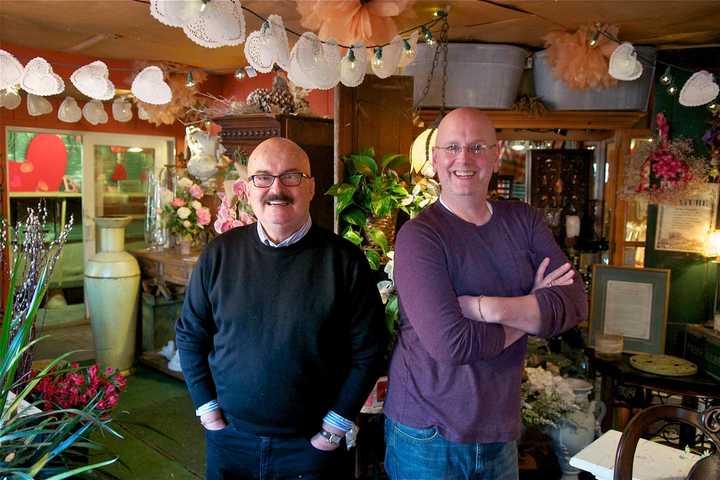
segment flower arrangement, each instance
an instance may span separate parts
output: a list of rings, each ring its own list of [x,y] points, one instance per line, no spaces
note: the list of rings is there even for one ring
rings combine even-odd
[[[524,426],[549,427],[556,427],[559,420],[568,413],[579,410],[579,406],[576,404],[574,391],[564,377],[553,373],[548,369],[540,367],[526,367],[524,371],[524,377],[521,387],[522,398],[521,402],[521,416]]]
[[[199,200],[205,195],[204,189],[199,185],[195,183],[187,177],[182,177],[178,182],[176,196],[166,203],[163,209],[163,218],[167,226],[172,233],[187,240],[195,241],[204,230],[205,226],[210,224],[211,220],[211,215],[210,210],[202,205]]]
[[[35,390],[35,395],[41,400],[40,405],[43,410],[49,410],[57,406],[65,409],[80,408],[96,399],[95,408],[101,411],[108,411],[117,405],[120,393],[126,389],[127,381],[117,370],[110,367],[103,369],[97,364],[82,368],[76,363],[72,363],[69,368],[62,368],[56,366],[48,371],[40,379]],[[34,376],[38,376],[38,372],[34,372]]]
[[[633,154],[626,169],[626,189],[622,194],[627,197],[642,198],[651,203],[663,203],[670,204],[677,203],[688,195],[698,191],[707,180],[708,170],[703,158],[696,155],[693,146],[692,140],[681,138],[669,140],[669,125],[663,113],[658,113],[656,118],[658,129],[657,141],[643,143]]]
[[[257,221],[247,201],[247,185],[245,181],[241,179],[234,182],[232,186],[233,194],[231,197],[226,193],[219,193],[218,195],[221,199],[221,204],[219,208],[217,218],[214,224],[214,228],[217,233],[223,233],[235,227],[251,224]]]
[[[72,454],[74,447],[91,445],[97,449],[97,444],[88,439],[95,428],[119,436],[109,425],[110,419],[100,416],[97,396],[70,409],[51,405],[47,411],[40,411],[26,400],[31,399],[41,381],[71,353],[62,354],[34,376],[30,374],[31,355],[34,345],[41,340],[35,338],[35,322],[40,304],[45,295],[50,278],[72,226],[72,217],[53,242],[45,243],[46,210],[41,206],[37,211],[28,208],[26,222],[19,222],[14,229],[14,238],[8,238],[8,228],[4,221],[0,221],[0,248],[4,249],[8,242],[12,245],[9,268],[8,292],[4,306],[4,318],[0,325],[0,425],[0,470],[8,476],[22,478],[68,478],[112,463],[118,459],[94,456],[97,462],[89,465]]]
[[[713,116],[710,122],[710,127],[704,134],[702,138],[704,144],[706,145],[710,152],[710,158],[711,170],[709,174],[712,179],[717,183],[720,179],[720,111],[716,111]]]

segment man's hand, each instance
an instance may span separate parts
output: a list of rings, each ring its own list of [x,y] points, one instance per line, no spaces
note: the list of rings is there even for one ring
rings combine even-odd
[[[220,430],[228,426],[224,419],[221,410],[217,409],[207,413],[201,416],[200,420],[203,426],[207,430]]]
[[[341,445],[337,444],[333,444],[319,433],[317,433],[312,437],[311,442],[312,446],[319,450],[330,451],[337,449]],[[329,432],[337,434],[341,436],[345,436],[345,432],[330,425],[326,423],[323,423],[323,429]]]
[[[535,281],[531,293],[539,289],[550,287],[571,285],[573,283],[574,275],[574,270],[569,262],[562,265],[545,276],[545,272],[550,262],[549,258],[545,257],[539,266],[535,276]]]

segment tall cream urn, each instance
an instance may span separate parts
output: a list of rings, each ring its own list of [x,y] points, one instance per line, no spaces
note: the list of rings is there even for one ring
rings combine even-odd
[[[84,281],[86,298],[89,305],[90,319],[96,351],[96,361],[103,366],[110,366],[118,369],[125,374],[129,373],[134,359],[136,335],[138,292],[140,281],[140,270],[137,260],[124,250],[125,243],[124,238],[125,228],[131,221],[130,217],[123,216],[95,218],[95,222],[99,232],[99,252],[87,262]]]

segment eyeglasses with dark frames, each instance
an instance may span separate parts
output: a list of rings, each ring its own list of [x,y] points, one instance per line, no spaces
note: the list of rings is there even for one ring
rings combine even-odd
[[[279,175],[259,174],[249,176],[250,179],[255,187],[260,188],[268,188],[272,186],[276,178],[279,178],[283,186],[290,187],[295,187],[300,185],[303,179],[303,178],[310,179],[311,177],[301,172],[288,172]]]
[[[469,154],[473,156],[482,156],[488,152],[498,144],[487,145],[482,143],[475,143],[467,145],[452,144],[445,146],[436,146],[433,148],[443,150],[448,157],[457,157],[464,149]]]

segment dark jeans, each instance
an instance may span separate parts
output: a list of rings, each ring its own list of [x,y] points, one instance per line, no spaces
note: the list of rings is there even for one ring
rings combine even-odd
[[[516,442],[480,444],[474,443],[458,443],[447,440],[440,435],[436,427],[422,428],[415,428],[393,421],[386,417],[385,426],[386,451],[385,468],[391,480],[518,480],[518,471]]]
[[[259,436],[242,432],[229,426],[221,430],[211,431],[206,429],[206,480],[288,480],[292,479],[315,480],[335,480],[347,478],[345,473],[347,452],[344,442],[336,449],[330,452],[318,450],[312,446],[308,438]]]

